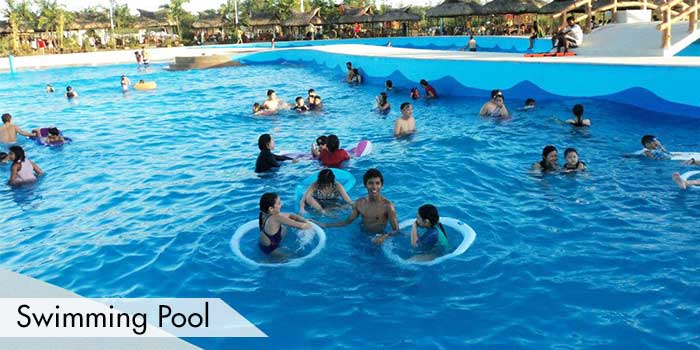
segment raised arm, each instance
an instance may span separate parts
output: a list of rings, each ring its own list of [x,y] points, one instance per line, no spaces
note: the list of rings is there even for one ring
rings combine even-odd
[[[306,230],[312,228],[311,223],[300,217],[294,214],[288,214],[284,215],[280,215],[279,218],[280,223],[289,226],[297,228],[302,230]]]
[[[411,244],[413,247],[417,247],[418,236],[417,233],[417,223],[414,221],[412,225],[411,232]]]

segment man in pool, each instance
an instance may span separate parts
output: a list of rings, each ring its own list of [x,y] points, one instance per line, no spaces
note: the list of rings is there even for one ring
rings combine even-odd
[[[647,157],[651,159],[663,160],[670,159],[670,153],[666,149],[661,143],[660,141],[656,139],[654,135],[644,135],[641,140],[641,142],[644,147],[643,154]]]
[[[266,110],[272,111],[276,111],[280,109],[288,108],[288,105],[283,101],[278,99],[275,91],[271,89],[267,91],[267,93],[268,99],[264,101],[263,105],[262,103],[262,108]]]
[[[401,117],[396,120],[393,133],[395,137],[400,137],[412,134],[416,132],[415,121],[411,104],[405,101],[400,108],[402,114]]]
[[[3,125],[0,128],[0,143],[15,143],[17,140],[17,133],[26,137],[32,137],[36,135],[23,131],[22,129],[12,123],[12,116],[8,113],[6,113],[1,116]]]
[[[491,90],[491,99],[483,105],[480,111],[479,115],[482,116],[500,117],[504,118],[509,116],[509,113],[504,103],[504,99],[502,91],[498,89]]]
[[[379,170],[373,168],[366,171],[363,177],[364,185],[369,195],[358,199],[354,202],[352,212],[348,218],[341,222],[324,224],[317,222],[318,225],[324,227],[338,227],[345,226],[353,222],[358,216],[362,216],[362,228],[364,232],[379,234],[372,242],[379,244],[383,243],[389,235],[398,232],[399,228],[397,215],[393,203],[389,200],[380,194],[383,187],[383,176]],[[392,229],[389,233],[385,233],[387,222],[391,225]]]
[[[347,79],[346,77],[347,82],[352,82],[352,79],[354,75],[353,71],[353,67],[352,63],[348,61],[347,63],[346,61],[347,73]]]

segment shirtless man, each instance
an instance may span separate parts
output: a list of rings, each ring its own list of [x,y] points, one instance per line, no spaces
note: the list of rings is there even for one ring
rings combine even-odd
[[[399,137],[412,134],[416,132],[415,121],[411,104],[405,101],[401,106],[401,117],[396,120],[393,133],[395,137]]]
[[[36,135],[26,132],[17,126],[12,124],[12,116],[8,113],[6,113],[1,116],[3,124],[0,128],[0,142],[5,143],[15,143],[17,140],[17,134],[19,134],[28,137],[32,137]]]
[[[262,108],[266,110],[272,111],[276,111],[283,108],[288,108],[287,104],[277,98],[275,91],[270,89],[267,92],[268,99],[264,101],[263,105],[262,103]]]
[[[345,226],[353,222],[358,216],[362,216],[362,228],[364,232],[380,234],[372,241],[377,244],[381,244],[389,235],[398,231],[399,227],[396,212],[393,203],[389,200],[381,195],[381,190],[383,186],[383,176],[379,170],[373,168],[368,170],[363,177],[363,181],[368,193],[366,197],[359,198],[354,202],[352,212],[348,218],[342,222],[325,224],[316,222],[318,225],[324,227],[336,227]],[[387,223],[391,225],[392,231],[388,233],[384,233]]]
[[[508,117],[509,113],[504,103],[504,99],[503,94],[500,90],[496,89],[491,91],[491,99],[483,105],[480,111],[480,116],[503,117]]]
[[[346,79],[348,83],[351,82],[354,75],[353,71],[353,67],[351,62],[346,62],[347,72],[347,77]]]

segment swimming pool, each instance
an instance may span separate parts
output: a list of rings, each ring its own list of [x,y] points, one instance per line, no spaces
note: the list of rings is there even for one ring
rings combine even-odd
[[[484,98],[464,97],[416,102],[414,109],[419,133],[409,140],[394,141],[390,131],[400,103],[406,100],[407,88],[388,98],[394,107],[388,118],[370,111],[380,85],[350,87],[341,83],[342,75],[325,68],[288,64],[248,66],[205,71],[165,72],[162,65],[154,65],[150,73],[138,73],[132,65],[28,71],[0,82],[0,109],[14,114],[16,123],[26,129],[54,124],[75,142],[61,148],[44,148],[24,140],[28,156],[48,173],[38,184],[18,189],[1,186],[0,266],[44,280],[89,297],[220,297],[270,336],[266,339],[197,339],[192,342],[210,349],[251,348],[362,348],[382,346],[389,349],[482,348],[612,348],[689,349],[699,347],[700,291],[697,215],[700,211],[698,191],[679,192],[671,181],[673,171],[691,170],[674,162],[658,162],[621,157],[640,148],[639,140],[644,133],[656,134],[670,150],[699,150],[700,120],[654,113],[609,101],[555,98],[539,101],[537,110],[517,113],[510,121],[496,121],[476,116]],[[385,175],[385,195],[395,203],[400,220],[414,217],[417,207],[427,202],[437,205],[442,216],[462,219],[476,230],[478,237],[467,253],[436,266],[415,268],[394,263],[369,242],[356,225],[327,231],[327,247],[310,262],[295,268],[257,269],[241,262],[230,250],[229,241],[236,228],[257,216],[258,198],[266,190],[282,194],[283,210],[291,210],[295,184],[319,167],[311,163],[287,164],[272,176],[259,177],[253,172],[259,134],[272,131],[280,149],[306,149],[319,133],[337,133],[343,145],[365,138],[374,141],[374,154],[351,162],[347,168],[359,181],[366,168],[378,167]],[[323,116],[280,116],[266,121],[249,117],[250,104],[262,100],[268,87],[288,101],[314,87],[327,105]],[[560,148],[576,147],[589,168],[587,175],[534,177],[527,169],[549,142]],[[157,91],[120,94],[119,75],[158,81]],[[583,103],[594,127],[577,131],[557,121],[569,117],[572,104]],[[82,96],[74,103],[42,92],[46,82],[58,89],[70,83]],[[506,97],[506,102],[512,110],[524,101]],[[359,184],[349,194],[354,198],[364,194]],[[0,178],[8,178],[8,166],[1,167]]]

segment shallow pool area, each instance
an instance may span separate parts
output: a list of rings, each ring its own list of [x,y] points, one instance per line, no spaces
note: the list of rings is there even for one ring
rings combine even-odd
[[[700,348],[700,240],[697,217],[700,213],[700,190],[679,191],[670,175],[694,169],[674,161],[655,161],[623,156],[639,150],[642,134],[655,134],[670,151],[700,151],[700,119],[660,113],[609,100],[542,95],[533,111],[517,111],[524,98],[504,96],[513,117],[502,121],[477,116],[485,97],[455,96],[413,102],[418,134],[396,141],[390,131],[412,84],[403,83],[388,95],[393,108],[387,116],[373,112],[374,98],[384,88],[375,81],[358,87],[342,83],[343,73],[320,64],[262,64],[201,71],[167,72],[162,64],[140,73],[131,65],[26,71],[0,81],[0,113],[9,112],[24,130],[55,124],[74,143],[52,149],[21,139],[28,156],[47,173],[38,183],[19,188],[0,185],[0,267],[32,276],[89,297],[220,297],[269,336],[265,339],[187,339],[207,349],[256,348],[285,349],[333,348],[450,349],[471,347],[512,349],[575,348],[695,349]],[[476,240],[464,254],[430,267],[396,263],[355,224],[326,230],[326,246],[316,257],[297,267],[256,268],[234,256],[229,243],[236,228],[257,217],[259,196],[266,190],[280,193],[284,211],[294,211],[294,186],[321,166],[311,161],[283,165],[277,172],[261,176],[254,173],[258,135],[271,132],[279,149],[304,152],[319,134],[338,134],[342,146],[365,139],[375,144],[371,155],[350,161],[344,168],[359,181],[349,193],[353,199],[366,194],[360,179],[367,169],[374,166],[384,173],[384,195],[395,203],[399,221],[414,218],[419,205],[433,203],[444,217],[458,218],[476,230]],[[323,97],[325,109],[321,114],[284,112],[269,118],[252,118],[251,103],[263,101],[268,88],[289,102],[312,87]],[[587,173],[543,176],[528,171],[548,143],[560,148],[575,147],[588,166]],[[119,76],[157,81],[156,91],[120,93]],[[584,131],[565,124],[575,103],[581,103],[594,126]],[[72,85],[81,96],[70,103],[60,95],[66,85]],[[51,83],[60,92],[44,94],[44,84]],[[9,165],[1,165],[0,179],[9,178]]]

